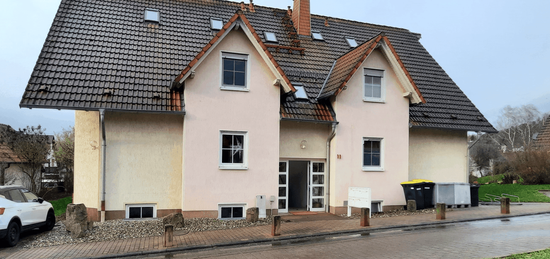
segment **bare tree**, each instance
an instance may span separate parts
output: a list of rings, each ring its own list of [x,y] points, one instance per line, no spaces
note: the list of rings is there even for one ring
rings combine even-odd
[[[60,133],[56,134],[56,139],[54,151],[54,157],[57,163],[58,169],[64,170],[63,176],[64,182],[64,186],[67,192],[71,193],[73,192],[74,174],[74,153],[75,135],[74,128],[70,127],[69,129],[65,129]]]
[[[16,156],[25,162],[21,167],[23,173],[26,177],[29,184],[29,188],[33,192],[38,192],[39,190],[41,179],[41,171],[44,163],[47,162],[47,157],[49,150],[48,139],[40,125],[36,127],[27,127],[23,129],[20,129],[12,134],[2,134],[2,138],[8,148],[10,148]]]
[[[497,128],[501,131],[493,137],[493,140],[501,145],[505,145],[512,150],[516,150],[520,146],[526,148],[530,147],[533,139],[533,135],[537,132],[537,127],[540,127],[541,121],[541,115],[537,108],[531,104],[516,107],[512,107],[509,105],[503,108],[497,122]]]

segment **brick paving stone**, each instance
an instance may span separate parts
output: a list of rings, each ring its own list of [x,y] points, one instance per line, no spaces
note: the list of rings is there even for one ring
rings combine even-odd
[[[320,214],[319,218],[324,220],[315,220],[315,217],[308,217],[309,220],[304,221],[295,216],[289,216],[290,222],[282,222],[281,229],[281,237],[288,237],[320,233],[328,233],[336,231],[355,230],[374,230],[385,227],[446,222],[451,222],[459,220],[474,220],[501,216],[499,206],[479,206],[481,207],[455,209],[447,212],[447,220],[436,220],[434,214],[424,214],[386,218],[372,218],[370,227],[360,227],[358,219],[347,219],[332,215]],[[23,249],[12,254],[7,258],[56,258],[65,257],[69,258],[78,257],[124,254],[129,252],[146,251],[156,251],[165,250],[163,236],[150,237],[112,241],[66,245],[43,248]],[[270,225],[254,227],[220,230],[190,233],[175,237],[175,247],[187,247],[201,245],[211,245],[249,240],[270,239]],[[510,217],[525,214],[550,212],[550,204],[523,204],[524,205],[512,205]],[[432,241],[437,245],[437,240]],[[391,250],[391,245],[386,247]],[[281,218],[285,221],[285,215]],[[381,248],[386,244],[380,244]]]

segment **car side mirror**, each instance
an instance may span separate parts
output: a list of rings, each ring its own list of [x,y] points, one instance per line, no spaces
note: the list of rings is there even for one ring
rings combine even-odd
[[[40,198],[38,198],[38,201],[41,205],[44,201],[44,199]]]

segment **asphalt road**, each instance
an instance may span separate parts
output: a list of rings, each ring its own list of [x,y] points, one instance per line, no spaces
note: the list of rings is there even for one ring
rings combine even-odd
[[[165,254],[147,257],[151,258],[303,258],[489,258],[550,248],[550,215],[519,217],[501,220],[489,220],[416,229],[402,230],[372,234],[365,236],[356,235],[335,237],[298,243],[274,245],[263,245],[218,249],[172,254]]]

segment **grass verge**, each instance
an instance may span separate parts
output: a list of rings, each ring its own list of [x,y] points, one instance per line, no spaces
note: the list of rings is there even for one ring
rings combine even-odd
[[[523,258],[535,259],[550,258],[550,248],[544,250],[533,252],[519,254],[515,254],[507,257],[503,257],[503,258],[510,259],[525,259]]]
[[[550,185],[531,185],[509,184],[489,184],[485,185],[481,185],[479,189],[479,199],[482,201],[490,201],[484,197],[486,194],[490,194],[499,196],[503,193],[519,196],[521,202],[550,202],[550,198],[543,194],[537,191],[542,190],[550,190]],[[511,202],[517,202],[517,199],[513,197],[510,197]]]
[[[72,197],[66,197],[64,198],[56,200],[50,201],[49,201],[52,205],[54,209],[55,215],[56,216],[62,215],[62,214],[66,212],[67,205],[71,203],[72,203]]]

